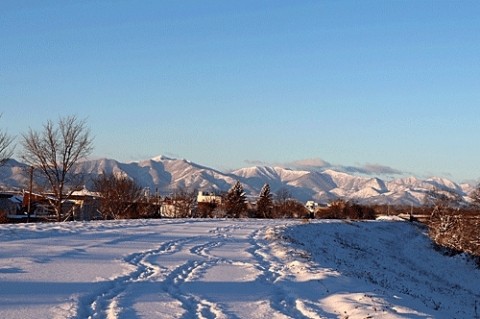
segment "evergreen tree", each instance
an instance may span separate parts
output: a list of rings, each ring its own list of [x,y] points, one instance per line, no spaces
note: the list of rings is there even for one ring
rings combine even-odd
[[[226,195],[225,200],[225,212],[227,217],[237,218],[241,216],[247,209],[246,198],[243,187],[238,180],[235,185],[230,189]]]
[[[257,211],[260,217],[265,218],[271,218],[272,216],[273,203],[271,191],[269,184],[268,183],[263,186],[259,195],[259,199],[257,203]]]
[[[470,195],[470,197],[472,200],[472,204],[476,209],[480,208],[480,184],[478,184],[475,189]]]

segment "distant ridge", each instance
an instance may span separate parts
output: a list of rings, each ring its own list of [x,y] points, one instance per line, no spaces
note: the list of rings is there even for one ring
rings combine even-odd
[[[399,205],[421,205],[427,192],[435,188],[455,193],[467,200],[469,194],[473,189],[473,185],[463,184],[458,184],[450,180],[439,177],[434,177],[427,179],[419,179],[415,177],[408,177],[385,181],[376,177],[359,176],[330,169],[321,171],[297,170],[280,167],[260,166],[247,167],[227,173],[183,159],[177,159],[162,155],[146,160],[124,163],[111,159],[103,159],[87,160],[79,163],[75,168],[76,172],[89,174],[86,187],[91,187],[91,180],[103,172],[121,174],[134,180],[143,187],[148,187],[153,192],[157,190],[162,194],[169,194],[180,188],[222,192],[228,190],[237,180],[242,183],[247,194],[256,197],[265,183],[269,184],[273,192],[283,188],[288,190],[295,198],[301,201],[314,200],[324,204],[336,199],[354,200],[361,203]],[[6,165],[0,168],[0,187],[21,189],[26,187],[27,182],[25,165],[15,160],[10,160]]]

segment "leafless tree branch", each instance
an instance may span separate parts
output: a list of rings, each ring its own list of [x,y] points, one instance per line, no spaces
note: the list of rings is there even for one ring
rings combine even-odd
[[[0,130],[0,166],[1,166],[13,155],[14,147],[12,147],[13,142],[14,138],[7,133],[6,131]],[[0,117],[1,119],[1,115],[0,113]]]
[[[82,184],[83,180],[79,174],[74,174],[72,168],[80,160],[88,156],[93,149],[93,140],[90,136],[90,132],[86,124],[85,120],[80,120],[75,116],[67,116],[69,117],[60,118],[56,126],[51,120],[44,124],[42,131],[35,131],[31,129],[26,133],[22,135],[22,143],[23,148],[22,157],[23,161],[37,170],[46,178],[54,196],[50,203],[55,207],[58,221],[62,219],[62,202],[70,196],[72,192]],[[67,192],[66,188],[67,184],[70,188]]]

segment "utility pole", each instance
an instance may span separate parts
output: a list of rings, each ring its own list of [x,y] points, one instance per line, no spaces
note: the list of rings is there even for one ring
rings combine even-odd
[[[159,191],[157,186],[155,189],[155,195],[156,199],[155,206],[155,214],[157,217],[161,217],[160,200]]]
[[[414,221],[413,210],[413,203],[411,203],[411,209],[409,215],[409,221],[412,221],[410,222]]]
[[[33,188],[33,175],[34,167],[32,166],[30,166],[29,175],[29,196],[28,200],[27,217],[27,223],[31,222],[30,221],[31,207],[31,200]]]

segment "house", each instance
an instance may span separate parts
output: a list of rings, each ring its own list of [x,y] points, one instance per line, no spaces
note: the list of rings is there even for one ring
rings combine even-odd
[[[318,210],[320,206],[319,203],[315,202],[310,200],[306,202],[305,206],[310,213],[314,213]]]
[[[23,200],[22,196],[18,195],[14,193],[4,192],[6,193],[0,193],[0,221],[5,221],[11,218],[21,218],[25,217],[22,211],[22,204]]]
[[[37,219],[44,219],[55,216],[54,210],[44,196],[37,194],[31,194],[25,191],[22,195],[10,193],[4,193],[0,194],[0,216],[10,221],[20,221],[30,219],[34,220]],[[30,214],[27,213],[30,206]]]
[[[27,213],[30,207],[30,212],[29,217],[35,219],[50,219],[54,220],[56,217],[55,211],[50,202],[55,200],[52,195],[48,194],[32,193],[25,191],[24,190],[23,197],[22,207],[24,218],[27,218]]]
[[[90,191],[86,189],[83,189],[78,191],[74,191],[69,198],[74,204],[72,212],[72,216],[74,220],[90,220],[99,219],[100,217],[99,209],[100,205],[99,201],[100,193]]]
[[[222,196],[216,195],[215,193],[211,192],[207,192],[199,191],[197,197],[197,203],[210,203],[220,205],[222,202]]]
[[[192,217],[193,213],[196,208],[194,203],[184,198],[173,198],[165,197],[160,207],[160,216],[164,218],[179,218]]]
[[[98,205],[97,194],[83,190],[74,192],[69,197],[69,198],[62,201],[62,211],[65,219],[72,220],[87,220],[96,219],[98,216]],[[57,218],[54,207],[51,204],[57,200],[50,194],[43,194],[24,191],[21,204],[21,209],[15,216],[9,215],[9,219],[16,219],[27,218],[27,213],[30,207],[30,212],[29,217],[33,220],[54,220]]]
[[[164,218],[173,218],[177,217],[177,213],[178,209],[173,200],[169,198],[165,198],[163,201],[161,206],[160,207],[160,216]]]

